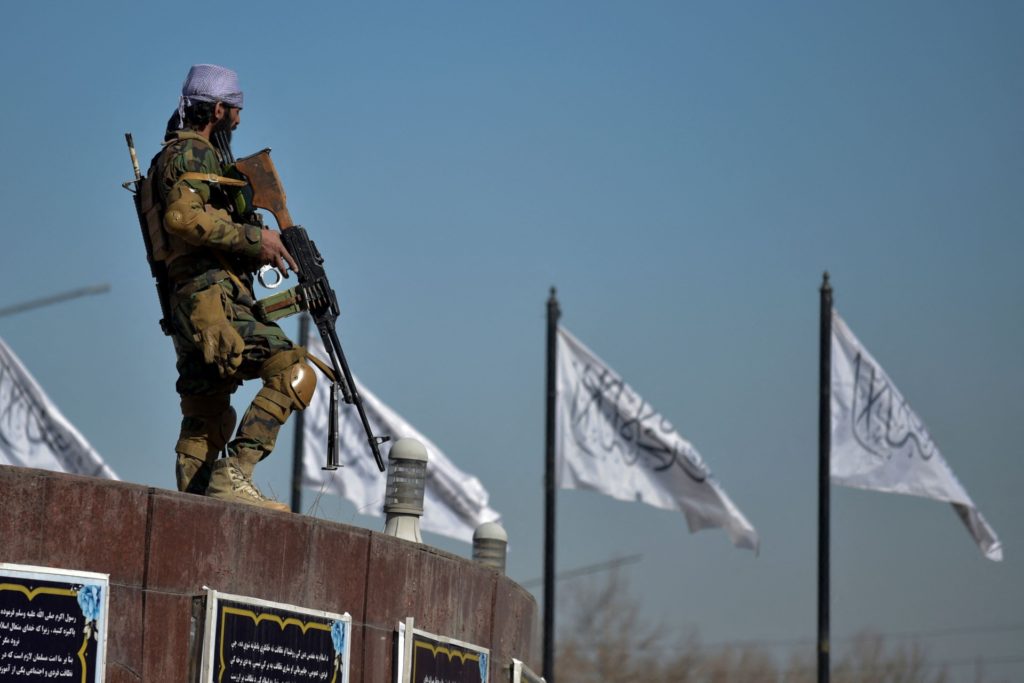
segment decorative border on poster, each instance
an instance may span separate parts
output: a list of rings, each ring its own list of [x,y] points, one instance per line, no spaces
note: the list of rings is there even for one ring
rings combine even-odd
[[[418,653],[427,649],[435,657],[441,653],[447,655],[449,660],[458,659],[463,665],[467,662],[475,662],[477,668],[473,671],[466,671],[474,682],[489,683],[490,679],[489,672],[490,649],[455,639],[431,633],[414,627],[413,618],[408,618],[403,622],[399,622],[397,630],[396,665],[396,683],[427,683],[431,680],[439,680],[424,671],[417,671]],[[459,679],[458,683],[463,683],[463,679]],[[406,636],[411,633],[411,637]]]
[[[220,592],[204,586],[206,600],[200,680],[204,683],[222,683],[226,680],[280,682],[305,681],[321,683],[349,683],[352,620],[349,613],[337,613]],[[278,636],[307,641],[291,645],[259,641],[261,634],[263,638]],[[232,639],[234,629],[252,629],[251,640]],[[277,625],[277,629],[259,630],[267,625]],[[331,651],[325,650],[328,643]]]
[[[101,683],[105,679],[107,636],[109,613],[109,575],[102,573],[0,562],[0,680],[12,680],[16,677],[33,676],[71,678],[78,683]],[[48,603],[49,609],[44,609],[43,603]]]

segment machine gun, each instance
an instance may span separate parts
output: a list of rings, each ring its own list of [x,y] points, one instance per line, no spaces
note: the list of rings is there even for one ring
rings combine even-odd
[[[385,469],[379,446],[389,440],[389,436],[378,437],[373,434],[361,399],[344,354],[336,329],[336,321],[340,314],[336,295],[329,282],[323,266],[324,260],[305,228],[294,224],[287,207],[284,189],[270,156],[270,148],[234,161],[235,169],[247,179],[252,192],[251,206],[266,210],[273,215],[281,233],[282,243],[298,264],[298,285],[293,289],[299,309],[309,312],[328,352],[334,372],[331,385],[327,464],[323,469],[332,470],[339,468],[337,404],[339,389],[345,402],[356,407],[378,468],[383,473]]]

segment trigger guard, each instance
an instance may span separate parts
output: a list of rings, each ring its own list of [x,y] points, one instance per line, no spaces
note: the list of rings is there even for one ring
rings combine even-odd
[[[257,273],[257,278],[261,286],[267,289],[276,289],[281,285],[284,279],[282,273],[273,266],[269,265],[262,266]],[[266,276],[268,272],[273,274],[275,279],[271,282],[267,281]]]

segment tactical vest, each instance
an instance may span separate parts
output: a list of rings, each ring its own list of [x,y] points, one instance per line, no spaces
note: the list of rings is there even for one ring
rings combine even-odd
[[[189,132],[179,132],[175,138],[163,144],[163,148],[152,160],[148,175],[143,178],[140,190],[140,212],[144,220],[149,237],[149,244],[152,251],[151,260],[169,265],[182,256],[193,253],[203,248],[188,243],[164,229],[163,219],[166,209],[157,184],[162,179],[164,158],[170,146],[182,140],[194,140],[216,151],[213,145],[203,136]],[[178,179],[208,182],[241,190],[247,189],[247,183],[241,179],[196,172],[185,172]],[[240,204],[245,207],[246,195],[240,192],[240,196],[232,200],[236,207]],[[223,215],[226,220],[232,220],[231,216],[226,210]]]

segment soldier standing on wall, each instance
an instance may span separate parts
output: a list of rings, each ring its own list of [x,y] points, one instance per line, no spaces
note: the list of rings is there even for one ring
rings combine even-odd
[[[176,351],[179,376],[175,387],[181,398],[182,423],[176,450],[176,477],[179,490],[286,512],[288,505],[266,498],[253,483],[254,466],[273,450],[279,429],[293,411],[308,407],[317,381],[303,348],[292,343],[277,324],[260,321],[254,313],[253,273],[266,263],[285,273],[296,266],[276,231],[265,228],[251,204],[247,183],[232,170],[231,133],[239,125],[243,99],[236,72],[218,65],[200,64],[192,66],[182,88],[178,110],[171,120],[162,150],[154,159],[141,194],[140,214],[153,216],[148,222],[150,258],[166,267],[169,317],[168,328]],[[229,398],[244,380],[260,377],[264,383],[243,416],[234,438],[230,438],[236,419]],[[226,447],[226,458],[217,456]]]

